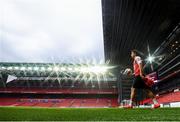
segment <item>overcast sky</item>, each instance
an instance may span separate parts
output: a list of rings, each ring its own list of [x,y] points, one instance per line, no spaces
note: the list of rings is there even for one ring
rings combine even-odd
[[[101,0],[0,0],[0,62],[67,62],[76,61],[82,59],[83,61],[86,59],[92,59],[94,58],[99,61],[104,59],[104,50],[102,22],[102,15]]]

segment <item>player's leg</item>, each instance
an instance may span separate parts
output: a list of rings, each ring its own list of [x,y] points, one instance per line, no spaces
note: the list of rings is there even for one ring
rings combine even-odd
[[[160,105],[155,97],[154,93],[149,89],[146,89],[147,95],[148,97],[152,99],[154,106],[154,108],[159,108],[160,106]]]
[[[136,89],[132,87],[131,89],[130,100],[129,104],[123,107],[126,108],[133,108],[133,101],[135,97],[136,91]]]
[[[132,87],[131,90],[130,101],[129,105],[131,105],[132,106],[134,98],[135,98],[136,90],[136,89]]]
[[[136,87],[137,89],[139,85],[138,81],[139,83],[139,77],[135,77],[133,81],[132,87],[131,88],[130,101],[129,105],[125,106],[125,108],[132,108],[133,106],[133,101],[135,97],[136,91]]]
[[[146,92],[148,97],[153,99],[154,97],[155,99],[155,96],[151,90],[147,89],[146,88]]]

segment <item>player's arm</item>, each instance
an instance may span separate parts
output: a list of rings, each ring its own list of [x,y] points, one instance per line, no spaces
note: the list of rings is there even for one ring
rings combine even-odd
[[[143,74],[143,66],[142,62],[141,57],[137,56],[135,59],[137,63],[139,66],[140,72],[140,76],[143,77],[144,77]]]

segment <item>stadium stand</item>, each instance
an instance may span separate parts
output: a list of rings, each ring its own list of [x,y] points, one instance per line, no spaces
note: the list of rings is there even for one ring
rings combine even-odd
[[[85,108],[88,107],[116,107],[118,106],[117,93],[118,95],[117,88],[117,82],[115,81],[106,81],[99,82],[95,81],[91,82],[81,81],[75,81],[68,79],[70,80],[63,80],[59,83],[58,81],[51,81],[21,80],[15,80],[12,82],[8,83],[4,86],[2,81],[1,79],[0,96],[0,106],[21,106],[42,107],[57,107],[61,108],[68,107],[74,108],[81,107]],[[37,76],[40,77],[42,76]]]
[[[18,98],[1,98],[0,105],[1,106],[20,106],[43,107],[73,107],[71,108],[78,107],[89,107],[116,107],[118,106],[117,99],[109,98],[96,98],[84,99],[80,98],[74,99],[75,98],[61,99],[38,99]]]
[[[161,104],[170,103],[175,102],[179,102],[180,100],[180,92],[178,91],[179,92],[174,92],[162,94],[158,96],[157,97],[158,102]],[[152,100],[151,99],[147,99],[141,102],[143,103],[140,104],[152,104]]]

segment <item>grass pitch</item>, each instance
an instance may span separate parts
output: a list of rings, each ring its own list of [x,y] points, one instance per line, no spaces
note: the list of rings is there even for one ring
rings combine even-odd
[[[7,120],[10,121],[61,121],[156,121],[154,120],[163,121],[180,121],[180,108],[169,108],[149,109],[144,109],[140,108],[132,109],[112,108],[42,108],[22,107],[0,107],[0,120],[3,121]]]

